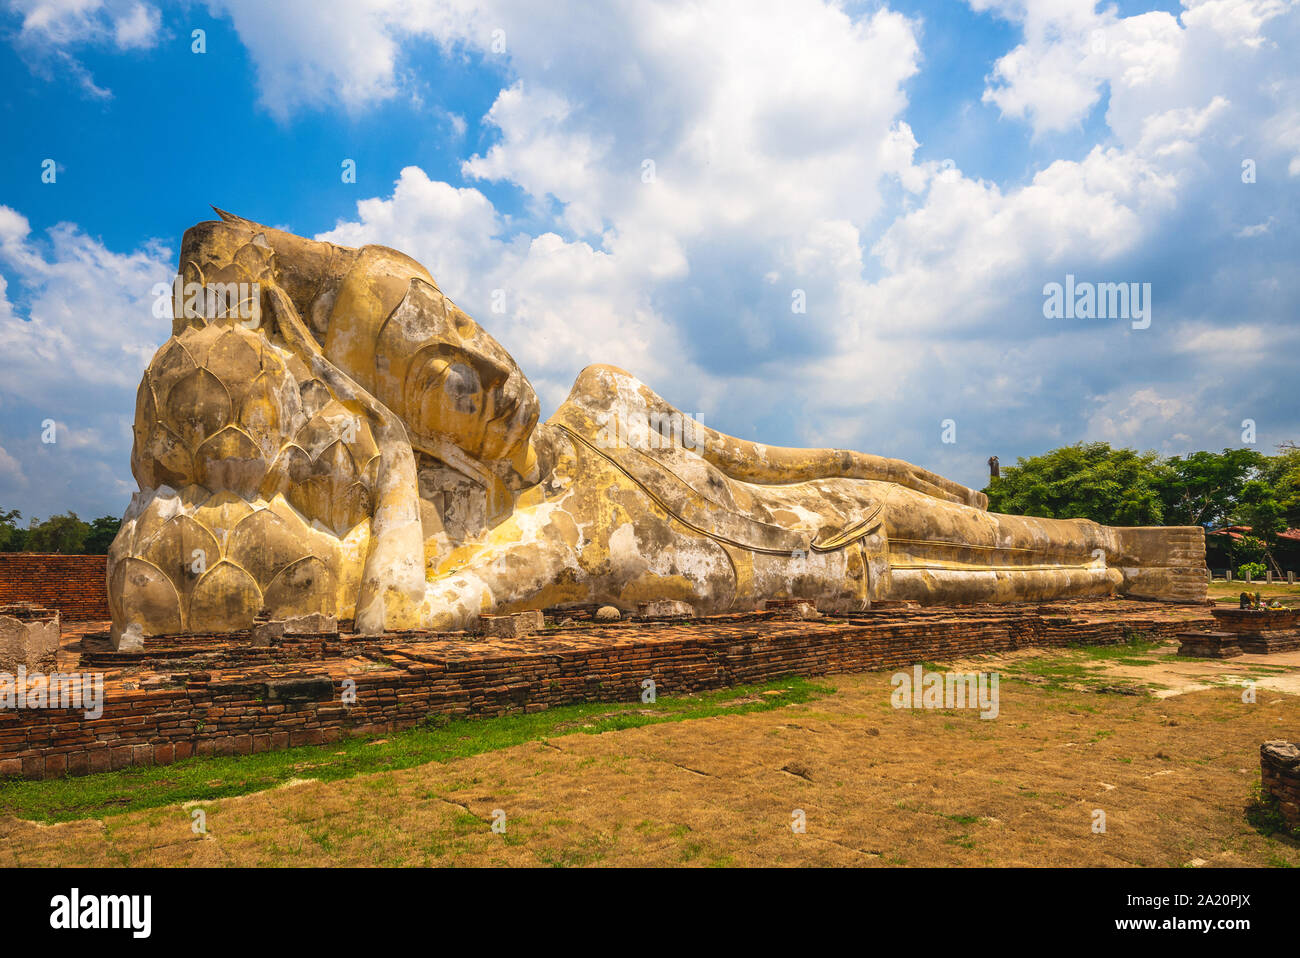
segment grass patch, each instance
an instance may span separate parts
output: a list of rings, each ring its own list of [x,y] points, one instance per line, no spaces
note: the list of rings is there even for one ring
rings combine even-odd
[[[1149,660],[1143,659],[1142,656],[1165,644],[1166,640],[1150,640],[1143,632],[1125,632],[1125,640],[1115,644],[1071,646],[1071,650],[1090,660],[1103,661],[1135,659],[1139,664],[1151,664]]]
[[[1300,840],[1300,826],[1294,827],[1290,826],[1283,817],[1276,799],[1264,790],[1261,783],[1257,781],[1252,789],[1251,801],[1246,808],[1246,820],[1257,831],[1266,837],[1279,836],[1293,841]]]
[[[1208,584],[1208,596],[1216,601],[1236,603],[1241,592],[1246,591],[1252,595],[1257,591],[1264,600],[1276,598],[1284,605],[1289,606],[1300,605],[1300,583],[1289,585],[1284,580],[1270,584],[1258,581],[1248,584],[1242,580],[1236,579],[1230,583],[1216,581]]]
[[[654,705],[637,702],[587,703],[561,706],[535,713],[488,718],[451,720],[435,715],[424,726],[390,734],[381,739],[350,738],[329,745],[300,747],[245,756],[191,758],[166,766],[136,767],[86,776],[46,780],[0,779],[0,812],[29,820],[56,822],[107,816],[179,803],[207,801],[252,793],[304,778],[332,781],[369,773],[408,768],[432,762],[445,762],[528,742],[574,734],[596,734],[660,723],[764,711],[829,695],[834,689],[797,677],[686,696],[660,697]]]
[[[1117,680],[1104,676],[1104,668],[1109,665],[1144,666],[1160,665],[1159,660],[1146,657],[1148,653],[1166,644],[1166,640],[1153,641],[1143,634],[1128,631],[1123,642],[1111,644],[1069,646],[1060,653],[1019,659],[1005,664],[1001,670],[1004,679],[1027,681],[1053,691],[1070,690],[1094,690],[1114,687]],[[1145,683],[1149,688],[1153,683]]]

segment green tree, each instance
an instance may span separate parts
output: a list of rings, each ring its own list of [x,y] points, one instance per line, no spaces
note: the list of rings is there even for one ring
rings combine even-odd
[[[17,509],[8,511],[0,511],[0,552],[17,552],[23,550],[27,536],[27,531],[18,525],[21,515]]]
[[[1277,535],[1287,528],[1285,509],[1272,485],[1262,479],[1254,479],[1244,484],[1233,514],[1237,524],[1250,526],[1253,535],[1271,547],[1276,544]]]
[[[985,490],[992,510],[1006,513],[1054,518],[1085,518],[1109,525],[1162,525],[1164,502],[1159,491],[1168,474],[1155,452],[1140,453],[1130,449],[1114,449],[1106,442],[1092,442],[1058,448],[1040,456],[1017,459],[1017,466],[1005,468],[1001,477],[992,480]]]
[[[65,514],[52,516],[43,522],[33,520],[28,533],[25,551],[34,552],[74,554],[83,553],[86,540],[90,530],[89,525],[79,519],[75,513],[69,512]]]
[[[1233,541],[1230,547],[1232,554],[1232,564],[1239,568],[1246,564],[1253,563],[1262,563],[1268,557],[1269,549],[1263,539],[1252,536],[1244,536]]]
[[[1279,445],[1277,455],[1265,458],[1260,470],[1259,478],[1271,488],[1287,528],[1300,528],[1300,448],[1293,441]]]
[[[110,516],[102,516],[91,521],[89,525],[89,531],[84,544],[84,550],[86,554],[99,555],[107,554],[108,550],[117,534],[121,524],[121,519]]]
[[[1222,454],[1196,451],[1185,458],[1175,456],[1163,461],[1156,486],[1162,498],[1164,525],[1222,525],[1234,520],[1234,512],[1245,487],[1266,465],[1269,459],[1254,449],[1225,449]]]

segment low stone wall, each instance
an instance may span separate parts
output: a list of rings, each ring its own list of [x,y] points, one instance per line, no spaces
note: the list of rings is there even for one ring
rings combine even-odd
[[[0,606],[0,672],[16,673],[21,669],[44,672],[55,668],[60,645],[60,617],[58,612],[26,604]]]
[[[1285,821],[1292,827],[1300,827],[1300,745],[1283,741],[1269,741],[1261,745],[1261,779],[1263,790],[1275,800]]]
[[[633,623],[551,630],[527,636],[486,641],[466,635],[392,634],[377,638],[345,636],[253,649],[236,639],[212,650],[218,639],[186,636],[174,648],[153,639],[142,653],[115,657],[104,638],[88,640],[77,667],[118,665],[107,673],[102,716],[91,720],[70,709],[0,710],[0,776],[48,777],[171,762],[193,755],[232,755],[335,741],[348,734],[379,734],[410,727],[432,716],[489,716],[577,702],[637,700],[643,679],[653,678],[659,695],[673,695],[792,676],[881,670],[1034,646],[1121,642],[1132,632],[1165,637],[1210,620],[1200,611],[1146,613],[1132,609],[1150,604],[1128,603],[1124,614],[1098,618],[1025,611],[929,610],[801,621],[783,620],[773,613],[713,617],[693,623]]]
[[[106,585],[106,556],[27,553],[0,553],[0,605],[21,602],[28,602],[59,611],[64,621],[91,621],[108,619],[110,615]]]

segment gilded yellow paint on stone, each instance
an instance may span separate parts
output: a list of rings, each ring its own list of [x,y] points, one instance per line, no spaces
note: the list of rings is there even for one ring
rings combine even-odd
[[[317,610],[355,619],[360,630],[470,628],[482,614],[570,603],[604,603],[632,610],[641,601],[673,598],[705,613],[756,608],[766,598],[803,598],[826,610],[854,611],[884,598],[939,603],[1041,600],[1110,593],[1192,602],[1205,596],[1203,531],[1198,528],[1114,529],[1083,520],[1054,520],[989,514],[984,495],[907,462],[848,450],[778,448],[725,436],[684,415],[631,375],[610,365],[585,368],[564,404],[543,424],[535,391],[505,348],[443,294],[425,268],[396,250],[315,242],[225,214],[185,232],[175,288],[173,333],[147,368],[136,398],[132,466],[139,487],[110,552],[108,578],[115,638],[134,625],[143,633],[244,630],[262,610],[277,618]]]

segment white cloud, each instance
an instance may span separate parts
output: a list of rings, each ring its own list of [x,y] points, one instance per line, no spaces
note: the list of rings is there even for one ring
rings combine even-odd
[[[119,51],[151,47],[157,42],[161,18],[159,8],[139,0],[11,0],[8,4],[11,11],[22,17],[19,40],[23,43],[65,47],[88,43],[111,42]]]
[[[20,463],[0,445],[0,482],[4,482],[14,487],[25,486],[27,481]]]
[[[936,408],[982,420],[990,441],[1072,440],[1113,423],[1118,441],[1202,435],[1193,415],[1218,346],[1235,343],[1227,355],[1250,355],[1254,336],[1216,334],[1210,303],[1260,286],[1229,261],[1221,264],[1209,297],[1157,282],[1153,333],[1052,325],[1042,318],[1040,289],[1070,271],[1102,282],[1150,280],[1152,251],[1186,244],[1184,217],[1225,238],[1241,229],[1236,213],[1215,214],[1214,198],[1238,182],[1240,140],[1268,144],[1285,158],[1300,150],[1277,123],[1295,74],[1272,43],[1243,44],[1244,32],[1207,17],[1185,23],[1159,12],[1124,18],[1091,2],[976,3],[1022,25],[1026,38],[991,79],[987,99],[1043,134],[1078,124],[1108,86],[1111,142],[1095,144],[1081,159],[1058,159],[1017,187],[970,179],[956,169],[912,160],[918,145],[905,117],[904,85],[917,66],[914,24],[887,10],[852,20],[838,8],[810,2],[776,7],[728,4],[644,5],[633,15],[606,13],[590,22],[496,3],[471,22],[451,17],[434,32],[442,44],[486,48],[491,23],[509,36],[510,79],[486,118],[501,139],[463,164],[465,176],[520,185],[542,212],[555,203],[561,232],[530,236],[499,216],[480,192],[433,183],[417,169],[406,169],[391,196],[360,203],[357,219],[328,234],[341,241],[382,241],[411,251],[512,350],[552,404],[580,365],[594,361],[621,362],[677,402],[715,408],[741,431],[750,416],[777,418],[787,440],[851,444],[914,456],[978,482],[982,457],[917,438]],[[883,180],[895,176],[910,196],[892,222],[879,223]],[[1273,6],[1256,8],[1255,35],[1294,20]],[[491,288],[509,289],[507,316],[486,311]],[[1043,390],[1070,381],[1075,398],[1043,403]],[[790,294],[797,287],[808,297],[809,313],[791,317]],[[1146,363],[1117,362],[1111,350],[1123,341]],[[1260,303],[1259,330],[1281,320],[1274,307]],[[1089,378],[1108,383],[1100,394],[1103,412],[1094,412]],[[1250,84],[1235,75],[1242,56],[1257,73]],[[654,183],[641,182],[644,159],[654,160]],[[1151,372],[1184,381],[1149,385]],[[1009,434],[998,415],[1022,418]],[[1240,389],[1260,402],[1258,381]]]
[[[25,216],[0,205],[0,344],[0,424],[8,466],[0,460],[0,502],[12,503],[21,492],[25,513],[49,514],[88,504],[92,514],[119,511],[126,502],[121,487],[129,460],[135,391],[148,360],[170,333],[170,319],[153,317],[153,286],[169,283],[174,272],[169,251],[151,243],[127,255],[112,252],[71,224],[56,224],[44,239],[32,235]],[[41,442],[42,423],[49,418],[58,424],[56,443]]]
[[[462,26],[475,19],[470,0],[351,0],[330,5],[326,13],[318,0],[207,0],[212,14],[229,16],[256,65],[261,102],[273,115],[283,120],[299,109],[319,109],[341,104],[353,112],[396,95],[407,81],[400,63],[403,41],[446,36],[453,21]]]
[[[1005,116],[1029,120],[1037,136],[1077,127],[1100,100],[1103,88],[1108,86],[1111,99],[1108,118],[1111,127],[1123,137],[1131,131],[1131,124],[1174,105],[1168,101],[1200,89],[1202,101],[1225,90],[1206,91],[1207,84],[1250,79],[1249,75],[1233,77],[1223,69],[1225,58],[1233,59],[1237,74],[1248,65],[1242,57],[1272,45],[1260,31],[1294,9],[1295,0],[1185,0],[1181,18],[1159,11],[1123,18],[1110,5],[1097,12],[1095,0],[969,0],[973,9],[990,11],[1023,27],[1025,41],[997,61],[984,93],[984,101],[996,104]]]
[[[161,19],[159,10],[145,3],[134,3],[126,13],[116,20],[113,25],[114,41],[118,48],[123,50],[152,47],[157,41]]]
[[[848,319],[844,282],[862,274],[861,229],[882,209],[881,176],[897,173],[918,190],[927,176],[911,164],[916,139],[898,117],[906,103],[901,87],[918,67],[913,23],[886,9],[853,20],[840,8],[813,0],[756,3],[721,0],[696,5],[644,4],[591,17],[563,18],[525,3],[498,3],[442,25],[439,42],[490,50],[492,23],[505,31],[513,79],[501,92],[484,120],[501,132],[497,143],[464,163],[467,178],[520,185],[540,212],[558,204],[557,232],[527,236],[499,218],[480,192],[431,183],[420,170],[405,169],[391,197],[359,203],[357,220],[327,234],[341,243],[366,238],[407,249],[427,264],[441,283],[516,353],[547,399],[563,393],[582,364],[600,361],[624,364],[684,404],[704,401],[704,366],[732,362],[727,351],[703,349],[681,330],[703,322],[740,351],[759,351],[802,339],[805,352],[818,329],[834,330]],[[510,308],[502,318],[486,312],[488,291],[507,289]],[[803,316],[791,316],[791,296],[798,287],[818,306]]]
[[[158,7],[140,0],[7,0],[8,12],[22,18],[13,43],[36,73],[49,77],[62,72],[74,79],[86,95],[93,99],[106,100],[112,97],[111,91],[97,84],[92,74],[77,57],[73,51],[85,46],[109,47],[119,52],[130,52],[152,48],[159,42],[161,35],[161,15]]]
[[[1293,6],[1294,0],[1184,0],[1185,11],[1180,18],[1188,28],[1207,27],[1233,44],[1255,49],[1270,43],[1261,32],[1263,27],[1268,21],[1285,13]]]
[[[174,272],[167,249],[151,244],[131,254],[115,254],[71,224],[59,224],[50,229],[48,244],[32,240],[26,219],[11,208],[0,206],[0,263],[28,292],[29,303],[25,317],[11,316],[0,328],[0,392],[17,391],[26,400],[39,398],[55,407],[69,380],[81,386],[102,385],[133,390],[152,353],[170,334],[170,320],[152,316],[155,283],[169,283]]]
[[[1092,437],[1172,451],[1235,443],[1228,425],[1250,414],[1283,437],[1300,424],[1281,390],[1300,282],[1294,275],[1295,207],[1284,187],[1300,170],[1300,94],[1293,57],[1300,25],[1295,4],[1276,0],[1191,1],[1180,19],[1162,11],[1127,17],[1088,0],[971,0],[1022,28],[1023,39],[998,59],[982,93],[1007,121],[1027,124],[1045,151],[1055,133],[1079,128],[1106,95],[1108,104],[1098,141],[1028,171],[1022,181],[995,182],[917,159],[905,92],[921,61],[916,22],[883,6],[861,13],[817,0],[716,0],[573,8],[500,0],[479,3],[358,0],[319,18],[312,4],[214,0],[212,9],[228,12],[254,60],[263,104],[277,116],[338,105],[355,110],[420,87],[406,56],[416,43],[438,43],[452,68],[501,71],[501,92],[481,122],[497,136],[463,160],[461,185],[434,181],[418,166],[405,167],[390,192],[367,199],[323,237],[352,245],[376,241],[410,252],[514,354],[552,408],[585,363],[613,361],[720,428],[771,441],[852,446],[911,459],[979,484],[986,459]],[[149,315],[118,277],[159,258],[146,250],[117,259],[69,226],[50,233],[51,250],[32,241],[23,218],[0,206],[0,257],[34,294],[30,316],[46,325],[15,345],[69,351],[71,322],[55,299],[84,292],[58,264],[74,264],[108,291],[111,336],[76,343],[88,376],[131,382],[154,343],[124,321]],[[1152,328],[1045,321],[1040,290],[1069,273],[1098,282],[1152,282]],[[507,217],[487,197],[498,182],[526,194],[527,217]],[[960,443],[940,445],[939,421],[958,419]],[[1258,162],[1259,183],[1241,182],[1242,159]],[[805,294],[807,313],[791,313],[793,292]],[[492,313],[493,290],[505,292],[505,312]]]
[[[1268,328],[1259,324],[1235,323],[1231,325],[1214,325],[1204,322],[1189,323],[1177,347],[1180,352],[1194,355],[1213,356],[1217,363],[1229,363],[1247,366],[1256,363],[1262,352],[1269,348],[1270,332]]]
[[[1266,221],[1250,225],[1242,228],[1233,235],[1237,238],[1249,238],[1268,234],[1274,222],[1274,218],[1271,215]]]
[[[7,297],[7,281],[3,275],[0,275],[0,323],[7,323],[13,320],[13,308]]]
[[[1095,400],[1100,407],[1091,416],[1088,423],[1088,434],[1093,437],[1103,437],[1114,445],[1139,442],[1153,431],[1152,426],[1164,431],[1192,411],[1186,401],[1178,397],[1164,396],[1153,388],[1143,388],[1129,394],[1108,395]]]

